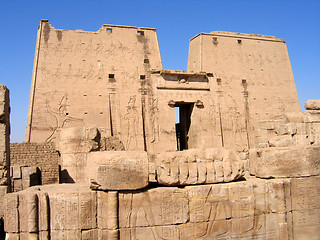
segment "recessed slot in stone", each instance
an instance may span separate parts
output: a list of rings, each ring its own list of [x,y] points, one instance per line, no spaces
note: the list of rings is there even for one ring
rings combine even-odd
[[[214,45],[217,45],[218,44],[218,40],[217,37],[213,37],[212,40]]]
[[[141,80],[145,79],[145,75],[140,75],[140,79],[143,79]]]
[[[144,36],[144,31],[137,31],[137,34],[141,36]]]

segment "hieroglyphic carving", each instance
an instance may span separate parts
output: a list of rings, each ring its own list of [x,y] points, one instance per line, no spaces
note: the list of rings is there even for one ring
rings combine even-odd
[[[46,103],[47,111],[49,112],[55,117],[56,121],[56,126],[53,127],[53,131],[52,132],[46,140],[46,142],[50,142],[57,137],[57,135],[61,128],[63,128],[66,122],[69,121],[83,121],[83,119],[75,118],[69,115],[68,109],[69,105],[68,99],[68,95],[66,92],[60,100],[57,109],[52,109],[50,105],[50,100],[52,100],[54,95],[58,92],[57,91],[53,91],[55,92],[46,93]]]
[[[222,109],[223,135],[225,145],[224,146],[237,149],[238,147],[243,145],[243,143],[247,142],[246,133],[245,121],[245,117],[244,114],[239,111],[239,108],[235,102],[234,100],[233,103],[233,107],[229,107],[226,110],[226,106]]]
[[[160,127],[159,118],[159,114],[158,101],[157,99],[153,99],[152,101],[151,108],[151,120],[152,136],[151,143],[158,142],[159,140]]]
[[[158,188],[136,194],[131,192],[123,193],[119,193],[119,225],[120,229],[125,228],[131,228],[129,235],[136,237],[139,233],[140,229],[136,228],[140,226],[149,231],[151,235],[155,239],[173,239],[177,237],[175,231],[170,231],[173,229],[145,228],[146,227],[161,226],[185,223],[188,221],[189,209],[187,196],[185,191],[175,188]],[[120,230],[120,236],[123,234]]]
[[[126,148],[127,150],[136,149],[137,145],[137,140],[138,120],[138,116],[137,107],[135,106],[136,100],[136,95],[132,95],[134,96],[130,96],[130,98],[128,102],[126,113],[124,116],[124,119],[127,120],[127,137]]]
[[[5,218],[4,216],[6,231],[8,232],[15,233],[19,232],[19,213],[18,209],[19,203],[18,194],[7,194],[5,197],[5,202],[4,200],[5,208]]]
[[[148,185],[148,157],[146,153],[142,151],[121,152],[110,151],[106,152],[92,152],[88,154],[88,162],[90,163],[91,167],[87,174],[89,175],[89,179],[91,179],[91,188],[95,189],[108,190],[127,190],[142,189]]]

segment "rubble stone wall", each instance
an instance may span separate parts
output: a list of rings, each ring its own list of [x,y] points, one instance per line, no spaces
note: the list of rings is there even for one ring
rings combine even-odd
[[[34,174],[40,174],[41,182],[39,183],[46,184],[59,183],[59,153],[55,149],[55,145],[52,143],[43,143],[39,144],[35,143],[10,143],[11,153],[10,157],[11,163],[11,177],[13,181],[13,190],[18,191],[28,187],[34,183],[30,183],[30,175]],[[38,173],[36,168],[39,168]]]

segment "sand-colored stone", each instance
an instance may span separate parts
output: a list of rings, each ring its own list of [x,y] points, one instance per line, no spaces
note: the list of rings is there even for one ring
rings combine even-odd
[[[188,148],[202,148],[225,147],[241,150],[256,145],[254,129],[258,127],[258,121],[282,115],[283,111],[300,112],[298,100],[286,47],[284,40],[269,36],[223,32],[202,33],[191,39],[187,71],[163,70],[157,38],[155,29],[109,25],[104,25],[96,32],[74,31],[55,29],[47,20],[42,20],[39,27],[28,117],[26,141],[36,142],[51,141],[58,142],[62,129],[73,127],[96,127],[101,129],[101,138],[117,137],[123,144],[126,150],[145,150],[153,152],[176,150],[175,119],[174,107],[187,108],[191,110],[187,139]],[[209,125],[214,131],[207,131]]]
[[[0,202],[4,202],[4,198],[6,193],[11,191],[10,170],[10,110],[9,91],[5,85],[0,84]],[[1,203],[0,208],[0,218],[4,219],[5,212],[6,210]]]
[[[171,186],[200,184],[209,183],[228,182],[236,180],[240,178],[244,175],[244,170],[243,163],[238,155],[230,150],[221,148],[211,149],[195,149],[179,152],[170,152],[157,154],[155,159],[156,171],[156,178],[160,184]]]
[[[25,144],[12,144],[12,159],[9,158],[9,101],[7,89],[1,84],[0,93],[0,196],[5,196],[2,208],[6,239],[113,239],[209,239],[319,239],[320,203],[320,118],[319,99],[306,102],[306,111],[301,113],[285,41],[272,36],[223,32],[201,33],[190,40],[188,71],[163,70],[155,29],[112,25],[104,25],[96,32],[75,31],[56,29],[46,20],[40,20],[32,80]],[[59,157],[53,154],[55,146],[59,152]],[[174,120],[179,109],[179,123]],[[60,184],[45,185],[60,180]],[[10,169],[10,159],[14,163]],[[7,190],[16,192],[6,194]],[[29,187],[36,184],[44,185]]]
[[[320,100],[307,100],[309,101],[305,102],[305,105],[304,105],[307,110],[320,110]]]
[[[11,213],[23,211],[28,205],[21,208],[18,204],[12,206],[12,197],[18,199],[38,199],[38,214],[48,210],[40,208],[41,204],[39,194],[47,194],[48,204],[50,211],[50,232],[52,239],[75,239],[81,235],[83,239],[135,239],[143,237],[153,239],[190,239],[190,237],[204,239],[232,239],[236,238],[249,239],[259,236],[265,239],[316,239],[315,235],[319,229],[318,224],[320,177],[261,180],[255,179],[230,183],[213,184],[194,186],[188,186],[184,188],[170,187],[155,188],[143,191],[132,191],[118,192],[114,191],[102,192],[96,192],[87,186],[77,184],[59,185],[51,185],[31,188],[17,193],[8,194],[6,205]],[[10,236],[45,235],[46,230],[39,224],[33,225],[35,216],[31,213],[23,224],[27,227],[25,232],[13,225],[5,225],[6,229]],[[32,225],[43,231],[33,233]],[[26,215],[20,215],[16,217],[22,221]],[[306,219],[310,219],[312,223],[307,224]]]
[[[91,188],[95,189],[106,190],[129,190],[142,189],[148,185],[148,157],[146,152],[132,151],[125,152],[111,151],[106,151],[102,152],[92,152],[88,154],[87,162],[90,167],[87,174],[91,184]]]
[[[250,170],[251,174],[261,178],[269,178],[294,177],[311,176],[320,175],[320,146],[307,146],[305,147],[292,147],[276,148],[254,149],[250,149]]]

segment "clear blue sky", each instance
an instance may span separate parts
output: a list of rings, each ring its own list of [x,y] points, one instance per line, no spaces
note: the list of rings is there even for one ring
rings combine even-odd
[[[113,1],[103,0],[69,0],[41,1],[23,0],[19,1],[11,0],[0,0],[0,83],[5,84],[10,89],[11,107],[11,142],[22,142],[24,138],[26,122],[37,29],[40,19],[48,19],[55,28],[62,29],[81,29],[91,31],[97,31],[104,24],[114,24],[156,28],[159,42],[163,65],[164,69],[186,70],[187,64],[189,39],[201,32],[209,32],[217,30],[272,35],[286,40],[300,102],[303,110],[303,103],[308,99],[320,98],[320,0],[305,0],[301,1],[289,0],[238,0],[234,1],[224,0],[217,1],[211,0],[186,0],[182,1],[168,0],[153,1],[149,0]]]

